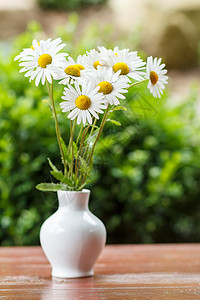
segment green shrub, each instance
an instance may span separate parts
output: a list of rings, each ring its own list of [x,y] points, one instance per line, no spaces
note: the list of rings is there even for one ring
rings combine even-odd
[[[60,1],[54,0],[37,0],[38,4],[44,9],[55,9],[59,10],[63,9],[67,9],[71,10],[79,8],[79,7],[88,6],[102,4],[106,2],[106,0],[58,0]]]
[[[200,194],[199,185],[200,171],[199,166],[200,144],[199,130],[200,126],[196,110],[196,97],[194,93],[179,105],[172,105],[170,99],[161,101],[152,98],[150,94],[136,88],[129,92],[128,98],[125,103],[129,108],[127,112],[118,112],[114,118],[122,123],[121,127],[107,125],[104,135],[97,148],[95,159],[95,167],[88,188],[92,190],[90,205],[91,210],[104,221],[108,231],[108,243],[188,242],[200,241],[199,205]],[[27,32],[16,39],[13,43],[1,45],[0,72],[0,184],[0,239],[1,245],[30,245],[38,244],[39,229],[44,220],[57,209],[56,193],[41,193],[34,188],[37,183],[51,180],[49,173],[48,156],[56,165],[60,165],[58,148],[55,136],[54,123],[48,108],[42,101],[47,95],[45,87],[37,88],[19,73],[18,63],[13,61],[15,55],[19,53],[23,47],[30,47],[33,37],[41,36],[39,25],[32,23]],[[110,41],[112,31],[108,25],[100,31],[96,25],[89,28],[77,44],[73,40],[77,24],[76,15],[72,15],[65,29],[59,28],[58,33],[67,43],[67,51],[74,57],[92,48],[102,44],[109,47],[113,46]],[[129,41],[120,40],[115,43],[121,46],[129,47],[133,42],[130,37]],[[69,125],[64,114],[60,114],[61,129]],[[57,84],[57,99],[61,99],[62,87]],[[155,112],[155,107],[158,112],[154,117],[147,118],[147,112],[151,117]]]
[[[188,100],[176,106],[170,104],[170,98],[159,111],[155,119],[140,120],[138,128],[136,122],[129,121],[134,118],[133,111],[129,111],[129,117],[127,121],[126,111],[123,117],[119,115],[119,119],[123,125],[120,131],[106,133],[106,143],[103,139],[96,154],[96,175],[95,182],[91,187],[94,199],[93,208],[104,221],[108,229],[108,242],[116,244],[117,240],[121,243],[187,242],[198,242],[200,238],[200,205],[199,201],[200,197],[199,181],[200,171],[199,167],[200,147],[200,137],[199,133],[200,127],[199,118],[196,114],[196,96],[191,96]]]

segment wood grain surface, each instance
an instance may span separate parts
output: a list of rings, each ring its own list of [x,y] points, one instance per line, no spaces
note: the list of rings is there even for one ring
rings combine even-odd
[[[165,244],[161,245],[107,245],[95,266],[95,276],[91,277],[75,279],[67,279],[63,280],[59,279],[51,278],[51,268],[40,247],[4,247],[0,248],[0,299],[17,299],[72,300],[81,299],[92,300],[115,299],[194,299],[200,299],[200,245],[196,244]]]

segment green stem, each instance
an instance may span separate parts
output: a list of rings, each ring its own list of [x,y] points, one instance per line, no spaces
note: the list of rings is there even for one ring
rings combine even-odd
[[[48,91],[51,102],[53,115],[55,122],[55,127],[57,139],[60,150],[60,151],[64,166],[64,173],[65,175],[67,171],[67,167],[65,158],[64,153],[61,142],[61,135],[59,126],[56,112],[55,105],[53,97],[53,81],[50,89],[50,85],[47,80],[46,82]]]
[[[97,119],[95,118],[92,128],[89,134],[88,139],[89,139],[93,132],[95,128],[96,122],[97,124]],[[87,144],[83,157],[84,160],[85,158],[85,157],[87,154],[89,146],[89,144]]]
[[[96,122],[97,124],[97,119],[95,118],[93,125],[93,126],[90,132],[89,137],[91,136],[95,128]]]
[[[129,85],[128,89],[131,87],[144,82],[148,81],[150,79],[146,79],[138,82],[132,83],[134,84]]]
[[[92,158],[94,153],[94,149],[100,137],[106,123],[107,118],[109,115],[110,111],[109,110],[110,106],[108,103],[108,106],[106,110],[100,125],[99,132],[94,143],[91,151],[89,156],[87,157],[86,162],[88,161],[88,167],[90,167],[92,162]],[[86,173],[85,176],[82,176],[81,185],[86,181],[87,175]]]
[[[76,142],[76,144],[77,146],[82,133],[84,127],[82,123],[81,124],[81,128],[80,128],[78,136]]]
[[[89,168],[92,162],[92,159],[95,147],[100,137],[106,122],[108,116],[110,112],[109,110],[110,106],[108,103],[108,106],[106,110],[100,125],[99,132],[94,143],[91,151],[89,156],[86,160],[86,161],[89,160],[88,162],[88,166]],[[83,177],[82,175],[81,186],[86,181],[87,175],[86,173]]]
[[[68,146],[67,154],[69,155],[72,141],[72,128],[73,122],[74,121],[70,120],[70,138]]]
[[[75,128],[76,120],[75,118],[74,123],[72,120],[71,123],[72,121],[71,126],[71,132],[70,136],[71,144],[72,157],[71,164],[71,178],[73,181],[73,172],[74,158],[73,143],[73,137]],[[73,127],[72,125],[73,122]]]
[[[84,145],[85,139],[85,138],[90,127],[90,125],[88,125],[84,130],[82,136],[79,148],[77,155],[76,161],[75,164],[75,183],[78,177],[78,173],[80,164],[80,160],[78,159],[80,155]]]
[[[100,126],[99,132],[93,145],[89,158],[88,166],[90,166],[92,159],[94,151],[94,149],[99,139],[105,125],[106,120],[109,113],[109,109],[110,105],[108,103],[108,106],[106,110],[101,123]]]

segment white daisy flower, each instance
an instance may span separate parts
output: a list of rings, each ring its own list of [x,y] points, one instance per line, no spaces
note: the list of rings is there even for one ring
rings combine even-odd
[[[32,49],[33,50],[34,50],[33,43],[32,46],[29,48],[24,48],[19,55],[17,55],[14,59],[15,62],[17,60],[22,61],[22,58],[27,55],[32,55],[33,53]],[[52,40],[50,39],[46,40],[48,41]],[[38,41],[38,45],[40,46],[40,44]]]
[[[106,102],[112,105],[117,105],[120,103],[118,99],[125,99],[124,93],[128,92],[129,91],[125,89],[130,85],[128,85],[129,79],[125,76],[119,76],[120,72],[120,69],[117,73],[113,72],[112,68],[106,68],[98,66],[97,70],[93,72],[88,73],[88,74],[85,79],[91,80],[96,84],[94,85],[100,87],[98,91],[99,92],[103,93]]]
[[[99,46],[98,48],[100,52],[100,57],[101,57],[99,62],[99,66],[100,65],[104,67],[109,67],[108,63],[105,61],[107,61],[106,57],[108,57],[111,53],[111,56],[113,52],[116,56],[117,56],[120,51],[123,51],[118,49],[120,48],[116,46],[113,50],[105,48],[104,46]]]
[[[90,71],[92,70],[96,70],[99,65],[101,65],[100,62],[102,55],[101,53],[94,49],[93,49],[88,52],[89,51],[86,51],[87,55],[85,57],[85,66],[86,70]]]
[[[98,113],[103,113],[102,109],[106,109],[105,101],[103,97],[103,94],[98,92],[99,87],[95,87],[94,83],[92,81],[88,82],[84,82],[81,84],[76,81],[74,82],[75,88],[70,85],[67,86],[67,88],[64,88],[64,96],[61,98],[66,101],[60,103],[63,112],[71,111],[68,116],[69,119],[74,120],[77,116],[77,124],[83,123],[85,125],[87,122],[92,125],[92,119],[91,115],[98,119],[99,119]]]
[[[162,68],[166,67],[165,66],[165,64],[161,64],[161,58],[157,59],[157,56],[154,60],[152,56],[151,56],[147,58],[146,75],[145,74],[146,79],[149,79],[148,86],[147,86],[154,97],[158,97],[157,96],[160,98],[163,93],[163,89],[166,87],[163,85],[168,83],[168,76],[164,76],[167,72],[167,70]]]
[[[39,43],[34,39],[31,48],[24,49],[19,55],[15,57],[15,60],[19,60],[20,62],[19,66],[23,67],[19,72],[27,72],[24,77],[30,77],[30,81],[35,79],[35,84],[37,87],[40,81],[44,85],[46,79],[50,83],[52,83],[52,76],[54,79],[56,68],[61,68],[66,60],[65,56],[69,55],[66,53],[58,53],[66,44],[62,43],[61,39],[59,37],[51,42],[51,39],[45,40],[47,41],[41,40]]]
[[[103,46],[98,46],[98,50],[99,50],[101,56],[103,56],[108,55],[110,51],[113,51],[110,49],[108,49]]]
[[[100,46],[98,47],[99,51],[98,51],[94,49],[90,50],[91,51],[86,51],[87,55],[85,57],[85,63],[86,69],[90,71],[91,70],[97,69],[98,66],[102,66],[101,61],[102,60],[103,62],[103,58],[105,55],[109,55],[110,51],[112,51],[111,49],[107,49],[103,46]],[[113,51],[117,55],[119,48],[117,47],[115,47]]]
[[[143,71],[145,64],[141,58],[137,55],[137,51],[131,52],[129,52],[129,49],[118,50],[118,46],[114,51],[110,50],[108,54],[104,56],[102,61],[101,62],[102,66],[112,67],[114,72],[117,73],[120,69],[120,75],[124,76],[124,75],[129,77],[135,80],[141,81],[144,78],[141,76],[145,75],[145,72]]]
[[[103,55],[109,55],[110,51],[111,52],[115,53],[116,57],[120,51],[123,51],[118,49],[120,48],[116,46],[113,50],[105,48],[104,46],[99,46],[98,48],[102,56]]]
[[[61,84],[67,85],[67,84],[71,83],[71,84],[77,80],[78,80],[82,79],[83,73],[83,72],[85,69],[85,55],[79,55],[76,62],[74,60],[72,57],[68,57],[68,61],[65,61],[63,68],[58,70],[57,73],[56,79],[61,80],[59,79],[63,79],[58,83]]]

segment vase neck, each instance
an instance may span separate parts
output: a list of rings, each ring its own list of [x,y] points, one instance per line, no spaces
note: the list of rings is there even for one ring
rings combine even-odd
[[[57,191],[59,204],[59,209],[61,208],[65,208],[71,210],[78,210],[76,211],[84,210],[88,209],[88,204],[90,192],[89,190],[84,189],[84,190],[80,192],[72,191]]]

